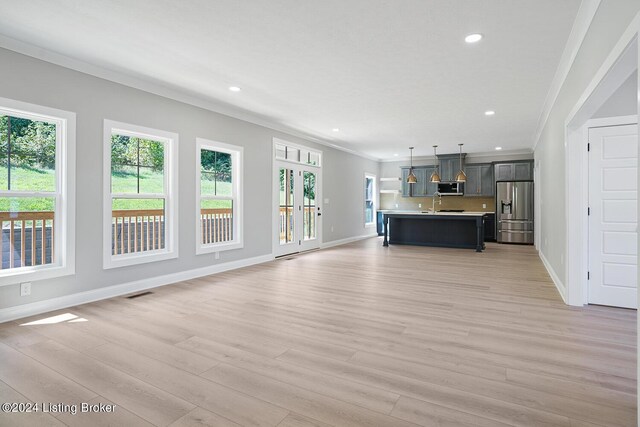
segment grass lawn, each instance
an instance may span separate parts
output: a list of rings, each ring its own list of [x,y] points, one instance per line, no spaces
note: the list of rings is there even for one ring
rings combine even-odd
[[[47,170],[25,167],[11,167],[11,184],[12,190],[37,191],[55,191],[55,175],[53,170]],[[0,211],[6,212],[11,211],[15,212],[22,211],[51,211],[54,207],[54,198],[0,198]],[[137,193],[137,180],[132,167],[132,171],[120,172],[113,172],[112,177],[112,184],[113,192],[130,194]],[[125,209],[137,210],[150,209],[163,209],[163,199],[114,199],[112,208],[116,210]],[[142,169],[140,179],[140,191],[146,193],[163,193],[163,174],[146,169]],[[231,182],[216,182],[203,180],[201,184],[202,195],[213,195],[216,188],[218,195],[231,195]],[[231,208],[231,201],[217,200],[204,200],[201,208]],[[8,174],[6,166],[0,168],[0,189],[7,189]]]

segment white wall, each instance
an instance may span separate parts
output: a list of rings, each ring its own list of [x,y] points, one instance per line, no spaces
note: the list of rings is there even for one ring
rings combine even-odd
[[[593,118],[602,118],[622,116],[637,115],[637,85],[638,75],[637,71],[632,74],[602,106],[593,116]]]
[[[541,218],[537,225],[541,230],[540,250],[559,279],[565,283],[567,274],[565,255],[566,249],[566,234],[567,226],[565,216],[565,121],[583,93],[624,31],[629,25],[640,9],[640,0],[603,0],[599,7],[558,96],[536,146],[534,155],[543,177],[540,190],[541,198],[540,208]]]
[[[0,48],[0,96],[77,113],[76,275],[33,283],[31,297],[20,297],[18,285],[0,287],[0,310],[6,308],[137,280],[270,254],[272,246],[271,220],[272,216],[272,138],[276,137],[323,151],[323,198],[330,198],[330,204],[324,207],[323,218],[323,242],[363,235],[364,172],[378,171],[376,162],[250,123],[128,87]],[[179,259],[109,270],[102,270],[102,127],[105,118],[179,133]],[[245,232],[243,249],[221,253],[218,261],[213,254],[195,256],[194,182],[195,178],[195,137],[200,137],[242,146],[245,150],[244,179],[244,220]]]

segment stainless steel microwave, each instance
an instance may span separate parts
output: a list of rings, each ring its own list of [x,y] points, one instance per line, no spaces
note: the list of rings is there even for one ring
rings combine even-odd
[[[437,190],[440,195],[445,196],[462,196],[464,193],[464,183],[456,182],[441,182],[437,184]]]

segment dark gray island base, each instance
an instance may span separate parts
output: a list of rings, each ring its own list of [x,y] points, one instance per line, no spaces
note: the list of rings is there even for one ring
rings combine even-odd
[[[484,241],[484,213],[431,213],[383,212],[384,234],[383,247],[391,244],[398,244],[475,249],[479,253],[485,248]]]

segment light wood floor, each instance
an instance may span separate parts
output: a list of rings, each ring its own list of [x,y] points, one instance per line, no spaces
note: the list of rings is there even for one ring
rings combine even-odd
[[[114,414],[0,414],[0,425],[158,425],[363,426],[537,425],[580,426],[636,426],[636,311],[600,307],[574,308],[565,306],[532,247],[489,244],[484,254],[468,250],[392,246],[384,249],[379,239],[369,240],[155,289],[152,294],[133,299],[116,298],[0,325],[0,402],[25,401],[64,403],[111,402],[118,405]],[[22,325],[66,312],[78,317],[53,324]]]

